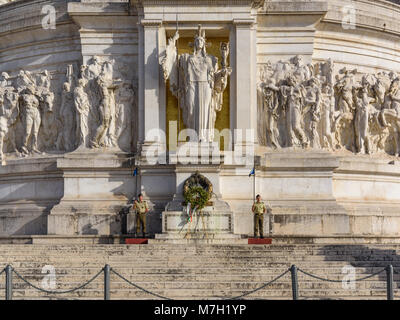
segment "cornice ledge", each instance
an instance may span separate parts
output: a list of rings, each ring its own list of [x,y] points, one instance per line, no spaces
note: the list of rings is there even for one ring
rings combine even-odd
[[[257,22],[256,21],[255,19],[243,19],[237,18],[239,19],[233,19],[232,22],[234,25],[239,25],[237,26],[244,25],[251,25]]]
[[[313,14],[317,15],[326,14],[329,10],[327,0],[321,1],[300,2],[286,1],[280,1],[268,2],[264,5],[262,10],[259,11],[259,13],[264,14],[296,14],[300,15],[302,14],[313,15]]]
[[[248,6],[254,8],[261,8],[264,4],[265,0],[199,0],[193,1],[195,0],[130,0],[131,5],[138,8],[142,8],[148,6],[170,6],[179,5],[200,6],[204,6],[206,5],[215,6],[222,5],[220,6],[233,5],[239,5]]]
[[[92,2],[88,3],[78,2],[69,2],[67,11],[70,16],[77,15],[82,15],[86,16],[91,15],[128,15],[128,3],[110,3]]]
[[[141,25],[148,27],[159,27],[161,26],[163,21],[160,19],[141,19],[140,22]]]

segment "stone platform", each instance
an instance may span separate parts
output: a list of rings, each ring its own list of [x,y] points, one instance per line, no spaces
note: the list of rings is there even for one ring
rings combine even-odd
[[[51,234],[63,236],[95,235],[100,236],[117,236],[124,233],[124,215],[121,211],[136,192],[136,184],[140,186],[150,206],[148,225],[151,234],[189,232],[189,227],[202,231],[204,222],[207,233],[232,233],[239,237],[253,235],[253,221],[251,213],[253,178],[248,178],[248,168],[222,164],[218,166],[181,166],[175,165],[142,167],[140,177],[132,177],[132,169],[127,155],[109,154],[90,154],[85,156],[77,155],[51,155],[28,159],[9,160],[7,166],[0,167],[0,235],[42,235]],[[362,156],[337,156],[327,152],[287,151],[265,153],[256,171],[256,193],[261,193],[269,208],[264,220],[264,234],[269,237],[276,236],[322,238],[347,238],[351,242],[355,239],[367,237],[398,237],[400,233],[400,164],[390,159]],[[212,182],[219,197],[218,201],[214,200],[214,215],[205,213],[202,220],[195,217],[192,224],[184,223],[186,218],[182,216],[182,184],[196,169],[200,169]],[[128,221],[130,230],[134,228],[134,217]]]
[[[149,239],[149,243],[154,244],[170,243],[175,244],[236,244],[247,244],[247,239],[243,238],[239,235],[227,233],[213,234],[201,233],[173,234],[169,233],[167,234],[156,234],[154,239]]]
[[[26,236],[23,235],[19,236],[12,236],[0,237],[0,245],[20,245],[24,244],[47,245],[66,245],[70,244],[79,245],[96,245],[100,244],[115,245],[125,244],[127,239],[132,238],[132,235],[105,236],[91,235],[63,236],[57,235],[38,235]],[[371,236],[355,236],[351,237],[341,236],[331,237],[289,236],[269,236],[265,239],[271,239],[273,245],[327,245],[331,244],[340,245],[400,245],[400,238],[395,236],[383,236],[379,237]],[[190,239],[182,239],[182,237],[168,237],[160,234],[155,238],[148,238],[148,244],[156,244],[160,246],[171,244],[209,245],[218,244],[228,245],[231,244],[247,244],[250,238],[233,236],[214,236],[215,243],[212,238],[204,239],[193,237]]]
[[[123,209],[140,192],[149,203],[148,230],[154,241],[240,241],[253,234],[253,217],[251,211],[254,193],[260,193],[269,208],[264,220],[265,235],[277,241],[321,243],[380,241],[397,241],[400,236],[400,178],[398,120],[393,111],[400,92],[395,81],[400,74],[399,44],[400,40],[400,6],[383,0],[287,1],[237,0],[232,7],[229,0],[116,1],[22,0],[0,6],[0,83],[5,111],[0,122],[4,135],[3,151],[5,162],[0,167],[0,236],[21,236],[20,241],[83,241],[88,243],[124,241],[124,234],[133,229],[131,219],[127,229]],[[175,34],[177,16],[183,21],[178,55],[187,51],[200,23],[210,46],[208,53],[223,62],[220,43],[229,43],[229,72],[218,105],[213,105],[212,113],[218,132],[221,152],[216,162],[176,163],[175,142],[187,141],[174,127],[183,128],[180,118],[183,101],[177,102],[165,80],[165,70],[160,65],[166,56],[170,37]],[[228,205],[228,211],[217,208],[214,217],[205,215],[203,235],[203,220],[196,221],[198,237],[184,238],[179,232],[191,233],[188,226],[181,225],[182,185],[197,170],[211,181],[216,198]],[[40,110],[35,121],[36,133],[28,131],[25,109],[35,107],[28,102],[19,108],[27,85],[36,92],[27,100],[38,101]],[[56,29],[42,29],[42,9],[45,4],[57,10]],[[285,97],[294,87],[303,88],[311,99],[289,103]],[[344,29],[342,10],[354,1],[354,26]],[[226,161],[234,153],[261,160],[245,164]],[[290,119],[295,108],[303,110],[300,119]],[[356,111],[346,112],[348,100],[354,101]],[[276,112],[270,114],[268,102],[276,103]],[[100,119],[102,104],[110,113]],[[188,154],[185,160],[198,160],[198,156]],[[272,80],[278,89],[268,93]],[[209,161],[211,149],[206,150],[204,159]],[[256,179],[248,176],[254,166]],[[397,98],[392,98],[391,89],[396,88]],[[175,92],[190,92],[181,87]]]

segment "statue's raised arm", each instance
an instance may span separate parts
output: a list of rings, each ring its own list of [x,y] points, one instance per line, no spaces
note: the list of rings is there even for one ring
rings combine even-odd
[[[178,91],[178,68],[177,63],[178,55],[177,51],[176,42],[179,38],[179,33],[177,30],[174,36],[168,40],[168,44],[165,51],[161,56],[161,64],[163,72],[164,81],[170,80],[170,84],[171,90],[174,93]]]

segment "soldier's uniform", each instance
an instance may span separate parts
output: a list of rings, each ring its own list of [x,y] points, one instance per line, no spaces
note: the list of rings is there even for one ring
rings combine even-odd
[[[142,227],[142,231],[145,236],[146,232],[146,211],[148,210],[148,206],[147,202],[143,200],[142,202],[138,201],[136,203],[134,206],[134,207],[136,210],[136,234],[138,235],[140,231],[140,227]]]
[[[261,201],[259,202],[255,202],[254,205],[254,236],[255,238],[259,232],[261,238],[262,236],[263,238],[263,232],[264,214],[264,210],[266,210],[266,206],[263,201],[262,203]]]

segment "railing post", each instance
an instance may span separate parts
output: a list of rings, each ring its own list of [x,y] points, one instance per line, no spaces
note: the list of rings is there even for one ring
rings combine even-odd
[[[298,286],[297,271],[297,267],[294,265],[292,265],[290,269],[291,274],[292,286],[292,290],[293,300],[298,300]]]
[[[387,300],[394,300],[393,285],[393,267],[392,265],[388,265],[386,268],[387,280]]]
[[[13,296],[12,290],[13,292],[12,283],[12,267],[9,265],[7,265],[5,269],[6,280],[5,295],[6,300],[12,300],[12,294]]]
[[[110,267],[107,263],[104,268],[104,300],[110,300]]]

